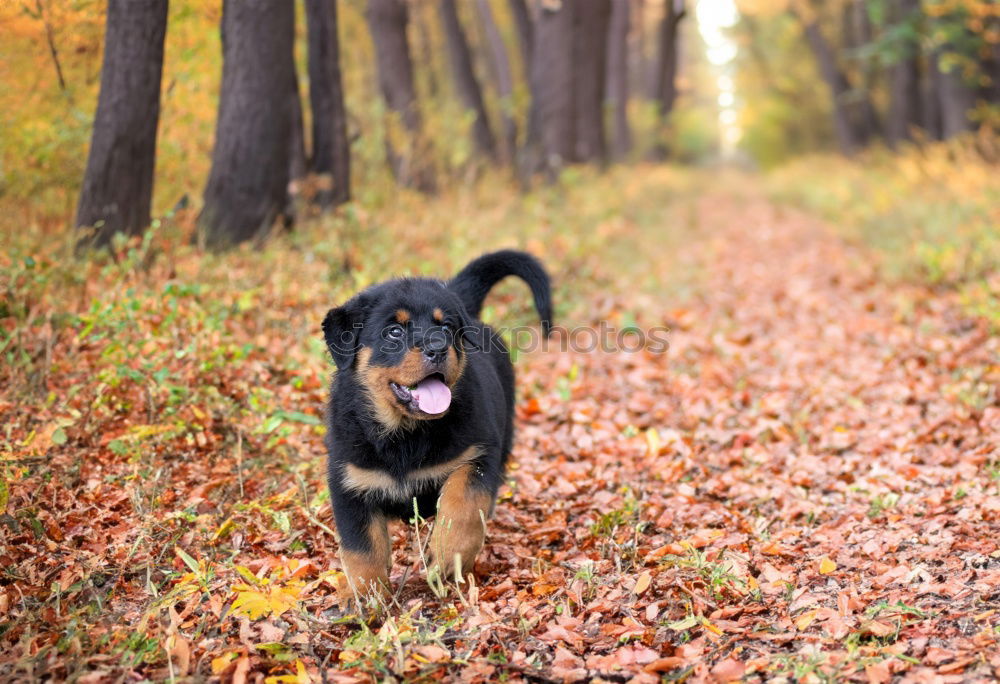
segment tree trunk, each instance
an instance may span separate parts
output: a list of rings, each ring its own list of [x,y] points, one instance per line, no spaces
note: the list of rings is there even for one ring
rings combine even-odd
[[[679,50],[678,27],[680,21],[685,15],[684,0],[664,0],[664,13],[660,23],[659,32],[659,48],[656,73],[656,98],[659,116],[662,121],[666,120],[673,108],[677,95],[676,81]]]
[[[880,135],[881,125],[870,95],[873,90],[875,78],[870,59],[855,58],[859,63],[859,78],[860,86],[851,93],[854,126],[857,134],[865,143]],[[850,0],[844,7],[842,17],[842,53],[858,52],[873,43],[873,30],[866,3],[855,0]]]
[[[941,85],[941,76],[939,68],[937,51],[932,51],[927,57],[926,78],[921,90],[922,118],[921,125],[927,132],[929,137],[934,140],[943,140],[940,93]]]
[[[115,233],[140,234],[150,223],[164,45],[167,22],[168,0],[147,0],[143,2],[128,0],[109,0],[100,91],[88,159],[76,216],[76,225],[87,230],[80,245],[106,246]]]
[[[439,0],[439,10],[442,27],[445,35],[451,69],[457,92],[465,107],[473,112],[475,116],[472,133],[475,147],[479,154],[495,161],[497,157],[496,139],[489,123],[481,88],[474,71],[472,54],[458,16],[455,0]]]
[[[604,106],[606,78],[608,28],[611,8],[609,0],[588,0],[576,5],[576,28],[574,32],[574,86],[576,119],[574,161],[605,163],[607,158],[604,118]]]
[[[295,73],[293,58],[294,6],[284,0],[224,0],[222,22],[223,73],[211,171],[204,195],[204,205],[198,220],[198,227],[205,244],[212,248],[221,248],[259,237],[269,229],[286,205],[289,170],[289,155],[293,108],[288,93],[292,92]]]
[[[347,130],[347,119],[340,62],[337,8],[337,0],[306,0],[306,8],[308,35],[308,64],[310,83],[310,99],[312,111],[313,171],[321,180],[317,201],[325,209],[347,202],[350,198],[350,151]]]
[[[814,21],[803,21],[804,31],[809,44],[817,60],[821,75],[831,91],[835,132],[842,152],[848,155],[853,154],[865,141],[859,136],[851,116],[848,99],[850,88],[846,75],[842,72],[837,64],[833,51],[820,30],[818,23]]]
[[[397,114],[409,135],[407,140],[394,141],[393,126],[387,133],[387,153],[394,175],[401,184],[426,192],[434,192],[435,184],[432,168],[426,163],[430,155],[424,153],[423,128],[415,91],[412,60],[406,31],[408,16],[405,0],[367,0],[366,17],[375,48],[380,86],[384,98],[390,110]]]
[[[628,155],[631,149],[631,132],[628,119],[628,61],[628,41],[630,22],[630,4],[633,0],[612,0],[612,11],[608,39],[607,85],[608,96],[613,112],[613,134],[612,157],[619,162]]]
[[[517,140],[517,125],[513,115],[513,78],[505,44],[497,26],[488,0],[477,0],[477,8],[489,48],[490,59],[500,101],[503,136],[504,163],[513,164],[516,156]]]
[[[892,65],[889,75],[890,83],[890,101],[886,127],[887,140],[891,146],[896,146],[902,142],[911,139],[913,130],[921,125],[923,119],[920,85],[919,46],[916,41],[906,41],[899,49],[898,61]],[[914,20],[915,13],[919,11],[919,0],[894,0],[892,5],[893,21],[896,26],[903,25]]]
[[[523,187],[528,187],[533,174],[546,167],[542,139],[540,108],[540,101],[545,96],[537,80],[541,72],[536,67],[534,55],[537,30],[533,19],[525,0],[509,0],[509,5],[516,29],[523,73],[530,95],[525,138],[520,154],[518,173]]]
[[[574,82],[574,31],[576,3],[563,2],[559,4],[542,4],[535,29],[535,42],[532,49],[532,90],[538,109],[538,125],[543,156],[542,165],[552,179],[564,165],[574,160],[574,147],[576,139],[574,107],[575,103]]]
[[[941,130],[943,140],[974,129],[974,125],[968,114],[975,105],[976,96],[975,89],[966,82],[959,67],[954,66],[948,71],[939,71],[938,78],[938,94],[940,102]]]
[[[298,75],[293,71],[291,98],[290,102],[291,112],[289,144],[289,180],[294,181],[304,178],[308,172],[308,165],[304,134],[303,112]]]
[[[522,66],[526,81],[530,79],[530,75],[532,67],[532,55],[534,43],[534,29],[531,16],[527,6],[525,0],[509,0],[509,5],[516,29],[520,51]]]

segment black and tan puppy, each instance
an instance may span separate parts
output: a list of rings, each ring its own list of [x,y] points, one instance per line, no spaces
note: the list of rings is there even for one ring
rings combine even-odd
[[[547,274],[534,256],[509,250],[487,254],[471,262],[450,282],[417,277],[398,279],[371,286],[325,316],[323,333],[338,370],[333,378],[328,409],[328,480],[345,573],[355,591],[384,591],[387,587],[392,547],[386,526],[388,519],[412,517],[414,500],[422,517],[437,515],[430,545],[431,561],[444,575],[470,571],[484,541],[486,519],[491,515],[513,440],[514,372],[505,345],[494,331],[477,319],[485,296],[496,283],[511,274],[528,282],[546,335],[551,325],[550,283]]]

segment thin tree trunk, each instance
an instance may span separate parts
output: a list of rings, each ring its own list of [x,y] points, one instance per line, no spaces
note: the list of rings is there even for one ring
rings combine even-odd
[[[427,88],[427,94],[430,99],[435,100],[441,92],[436,47],[429,25],[426,19],[425,10],[430,7],[427,2],[418,1],[410,3],[408,17],[415,30],[415,45],[412,53],[418,56],[416,62],[421,67],[415,76],[426,78]]]
[[[608,28],[611,9],[610,0],[589,0],[576,5],[576,28],[574,32],[574,86],[576,119],[574,161],[605,163],[607,158],[604,112],[605,89],[606,81]]]
[[[509,0],[509,5],[516,29],[520,51],[523,72],[526,80],[530,80],[530,75],[532,67],[532,55],[534,44],[534,28],[531,16],[525,0]]]
[[[612,0],[611,22],[608,31],[608,53],[607,80],[608,96],[613,112],[613,132],[612,157],[619,162],[628,155],[631,149],[631,133],[628,117],[628,61],[628,41],[630,21],[630,4],[633,0]]]
[[[308,172],[308,163],[305,145],[303,115],[303,111],[298,75],[293,70],[292,87],[290,98],[291,116],[289,143],[289,178],[291,182],[304,178]]]
[[[480,85],[473,69],[473,57],[458,16],[455,0],[439,0],[439,12],[448,50],[451,69],[456,89],[465,107],[473,112],[475,116],[472,133],[474,145],[479,154],[492,160],[497,158],[496,138],[490,126]]]
[[[542,128],[540,112],[540,102],[545,96],[537,80],[540,72],[536,67],[534,55],[537,32],[537,24],[524,0],[509,0],[509,6],[515,25],[524,79],[528,86],[530,96],[527,117],[525,138],[519,154],[518,175],[524,188],[529,187],[531,175],[546,168],[542,137]]]
[[[269,229],[286,205],[289,170],[289,155],[293,108],[287,93],[292,92],[295,69],[293,60],[294,6],[284,0],[224,0],[222,21],[223,73],[212,167],[204,195],[204,205],[198,220],[199,231],[206,245],[213,248],[222,248],[261,236]]]
[[[105,246],[116,232],[138,235],[149,225],[154,176],[157,130],[160,106],[160,89],[168,5],[167,0],[149,0],[142,2],[127,0],[109,0],[100,91],[88,157],[75,224],[87,230],[80,245]]]
[[[489,48],[490,60],[500,102],[503,138],[504,163],[513,164],[516,157],[517,141],[517,126],[513,113],[513,78],[505,44],[497,26],[488,0],[477,0],[477,8]]]
[[[974,125],[969,116],[969,112],[975,105],[976,96],[975,89],[966,82],[959,68],[953,66],[950,71],[940,71],[938,75],[942,139],[948,139],[960,134],[974,129]]]
[[[904,141],[911,139],[914,129],[920,126],[923,119],[920,84],[919,45],[916,41],[907,41],[901,48],[901,53],[898,60],[890,69],[890,102],[886,125],[886,135],[889,145],[896,146]],[[895,0],[891,6],[893,22],[898,27],[914,20],[914,14],[919,11],[919,0]]]
[[[306,8],[308,35],[308,64],[310,83],[310,99],[312,111],[313,172],[321,178],[321,188],[317,197],[318,203],[325,209],[347,202],[350,198],[350,152],[347,131],[347,120],[340,63],[337,6],[337,0],[306,0]]]
[[[629,55],[630,61],[628,69],[630,79],[629,90],[644,98],[654,92],[648,66],[646,27],[645,19],[646,7],[644,0],[630,0],[630,22],[633,28],[630,34],[629,45]]]
[[[660,23],[659,32],[659,48],[656,73],[656,98],[659,116],[662,121],[666,119],[672,111],[677,95],[676,79],[678,66],[679,42],[678,26],[685,13],[684,0],[664,0],[664,13]]]
[[[870,59],[855,58],[859,63],[859,80],[861,85],[851,93],[854,126],[858,137],[866,143],[880,134],[882,127],[870,95],[873,90],[875,78]],[[844,7],[842,17],[843,51],[856,53],[873,42],[873,29],[866,4],[857,0],[851,0]]]
[[[565,3],[557,4],[542,4],[535,30],[535,41],[532,51],[532,91],[538,107],[538,125],[543,156],[542,165],[552,179],[562,167],[574,160],[574,147],[576,139],[574,109],[575,103],[574,82],[574,28],[577,3]]]
[[[943,135],[940,92],[941,88],[941,76],[938,61],[937,51],[933,51],[927,55],[926,77],[921,91],[922,105],[922,126],[927,132],[929,137],[934,140],[943,140]]]
[[[366,17],[375,47],[380,86],[384,98],[390,110],[397,114],[408,134],[408,139],[395,142],[392,127],[387,133],[387,155],[396,178],[402,185],[414,187],[424,192],[434,192],[435,184],[432,168],[426,163],[430,155],[424,153],[423,126],[417,102],[413,76],[413,65],[406,31],[408,16],[405,0],[367,0]]]
[[[815,56],[822,76],[831,92],[835,132],[841,149],[844,154],[853,154],[864,142],[855,129],[850,113],[848,100],[850,85],[845,74],[840,70],[831,47],[822,34],[817,21],[803,21],[803,26],[806,37]]]

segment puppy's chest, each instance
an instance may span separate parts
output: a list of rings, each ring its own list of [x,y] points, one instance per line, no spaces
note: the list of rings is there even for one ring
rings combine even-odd
[[[397,448],[387,447],[380,453],[380,463],[367,468],[349,462],[344,469],[344,488],[370,498],[398,502],[407,502],[415,496],[441,484],[457,469],[476,460],[479,455],[478,447],[435,449],[421,445],[405,445]]]

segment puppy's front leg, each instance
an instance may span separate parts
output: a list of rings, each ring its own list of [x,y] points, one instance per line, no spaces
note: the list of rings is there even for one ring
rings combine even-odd
[[[431,542],[432,564],[446,577],[451,577],[458,566],[463,577],[473,569],[475,558],[483,546],[485,538],[485,522],[491,514],[496,493],[478,475],[474,464],[466,464],[461,466],[448,477],[441,490]]]
[[[341,501],[334,500],[334,511],[340,542],[340,554],[344,572],[353,592],[365,595],[385,595],[389,588],[388,572],[391,565],[391,545],[385,515],[355,501]]]

